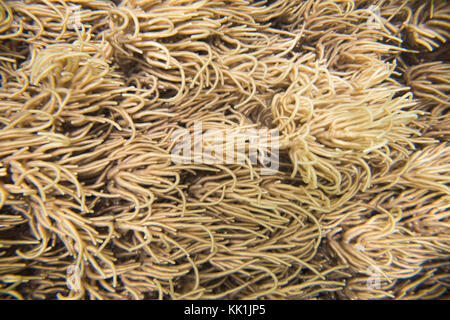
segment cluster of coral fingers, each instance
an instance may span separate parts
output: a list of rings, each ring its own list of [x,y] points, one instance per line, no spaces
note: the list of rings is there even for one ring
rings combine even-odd
[[[447,1],[359,0],[131,0],[115,1],[85,0],[0,0],[0,299],[445,299],[450,283],[450,113],[450,6]],[[214,144],[223,133],[241,138],[239,148]],[[179,151],[180,139],[197,135],[204,137]],[[242,132],[268,133],[270,138],[257,140]],[[222,162],[218,157],[223,148],[237,152]],[[214,146],[214,158],[203,157],[203,151]]]

